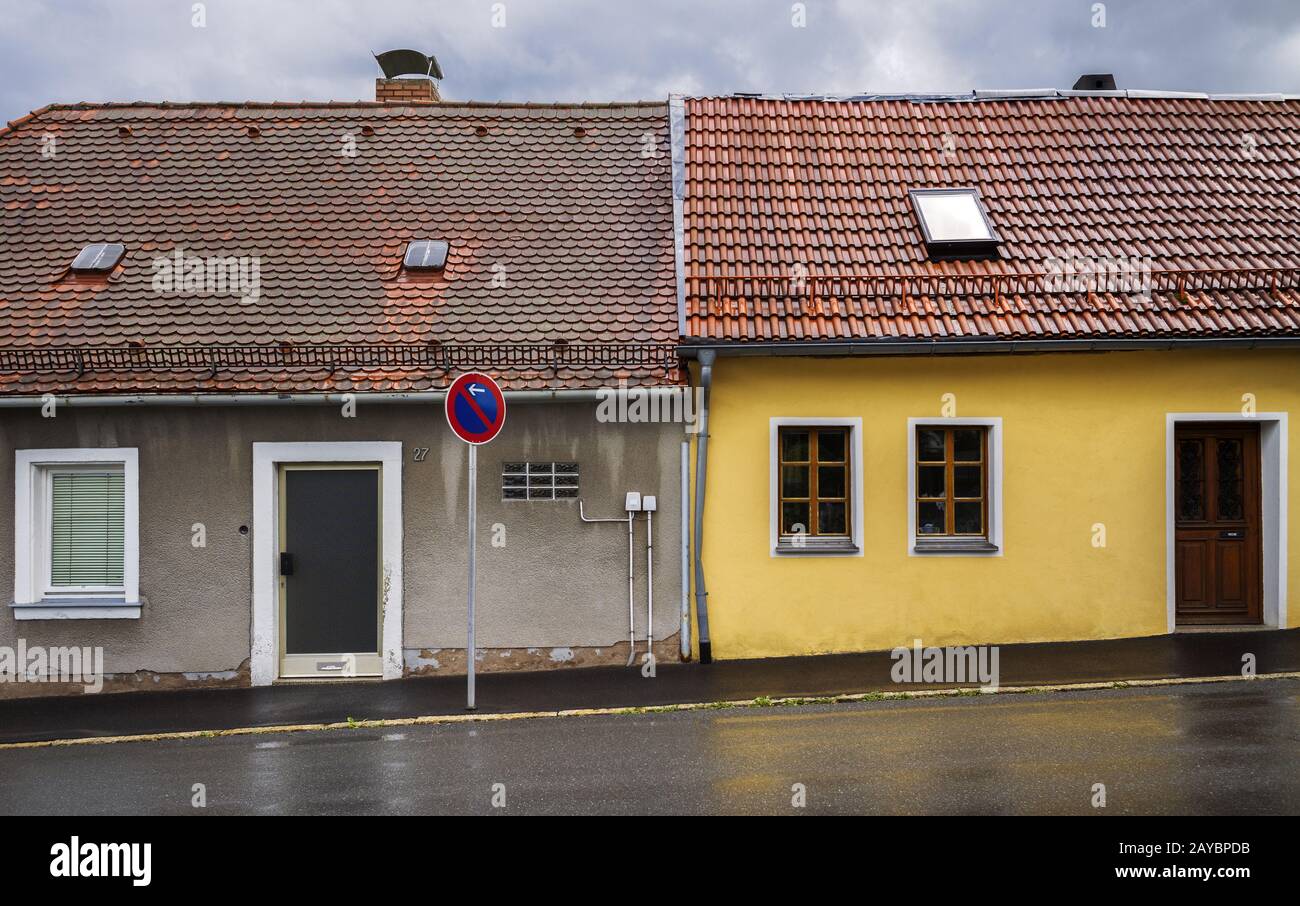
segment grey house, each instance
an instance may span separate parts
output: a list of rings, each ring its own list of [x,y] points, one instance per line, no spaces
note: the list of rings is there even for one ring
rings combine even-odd
[[[467,369],[494,375],[510,407],[503,432],[478,454],[478,670],[641,662],[651,644],[659,661],[686,656],[683,509],[686,424],[628,416],[627,397],[677,401],[681,385],[666,106],[461,104],[409,97],[418,80],[403,80],[398,97],[382,79],[377,103],[53,105],[0,130],[0,471],[0,582],[13,588],[11,605],[0,609],[0,648],[102,648],[107,690],[464,671],[466,654],[467,450],[445,423],[442,390]],[[46,694],[75,688],[55,682],[3,682],[0,695]]]

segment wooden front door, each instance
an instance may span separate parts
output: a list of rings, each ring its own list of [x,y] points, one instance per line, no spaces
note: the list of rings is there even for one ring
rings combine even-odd
[[[1246,624],[1261,623],[1260,432],[1255,424],[1183,423],[1176,428],[1175,467],[1176,623],[1181,624]]]

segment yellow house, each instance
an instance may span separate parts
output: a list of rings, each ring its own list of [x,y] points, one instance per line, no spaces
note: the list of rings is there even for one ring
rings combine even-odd
[[[1041,96],[822,100],[739,98],[673,99],[674,160],[679,182],[681,319],[693,381],[704,392],[707,422],[695,441],[693,589],[697,650],[702,660],[885,649],[914,643],[941,645],[1112,638],[1193,630],[1300,626],[1287,589],[1300,586],[1300,533],[1287,533],[1300,514],[1287,488],[1300,485],[1287,417],[1300,401],[1300,101],[1062,91]]]

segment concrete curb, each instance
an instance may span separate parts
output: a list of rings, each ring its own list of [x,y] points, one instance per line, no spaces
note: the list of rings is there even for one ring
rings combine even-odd
[[[1122,680],[1115,681],[988,688],[963,687],[916,691],[879,691],[818,696],[771,698],[762,697],[739,700],[672,704],[653,706],[592,708],[491,714],[429,715],[416,717],[268,726],[61,739],[0,744],[0,750],[27,749],[262,735],[347,729],[358,729],[595,716],[618,716],[698,711],[900,700],[967,697],[984,695],[1074,692],[1269,680],[1300,680],[1300,671],[1243,676],[1237,675],[1202,677]]]

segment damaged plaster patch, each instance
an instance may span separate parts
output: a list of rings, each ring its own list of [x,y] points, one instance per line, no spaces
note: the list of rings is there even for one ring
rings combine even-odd
[[[441,664],[436,656],[438,650],[420,649],[403,649],[404,663],[407,670],[418,670],[426,668],[435,670],[440,668]]]
[[[231,680],[235,679],[239,676],[239,672],[235,670],[230,670],[226,671],[206,672],[186,672],[182,674],[185,679],[189,681],[222,680]],[[155,675],[154,681],[158,683],[159,677]]]
[[[401,619],[400,608],[394,608],[400,612],[389,614],[391,592],[393,581],[393,570],[391,565],[386,559],[384,563],[381,596],[381,631],[384,635],[384,678],[388,679],[398,677],[404,674],[405,651],[400,648],[400,632],[396,640],[389,639],[388,627],[395,622],[399,627]]]
[[[558,646],[551,648],[480,648],[475,651],[476,668],[484,672],[566,669],[589,666],[626,666],[629,652],[627,643],[596,647],[574,646]],[[407,675],[465,675],[466,649],[460,648],[411,647],[403,649],[405,671]],[[659,663],[669,663],[680,659],[676,636],[655,641],[656,657]],[[643,654],[642,646],[638,646],[637,654]]]
[[[204,688],[229,688],[249,685],[249,661],[245,660],[240,666],[232,670],[212,671],[164,672],[142,669],[131,672],[104,672],[102,692],[123,692]],[[79,683],[46,682],[40,683],[0,683],[0,700],[14,698],[77,696],[91,694]]]

